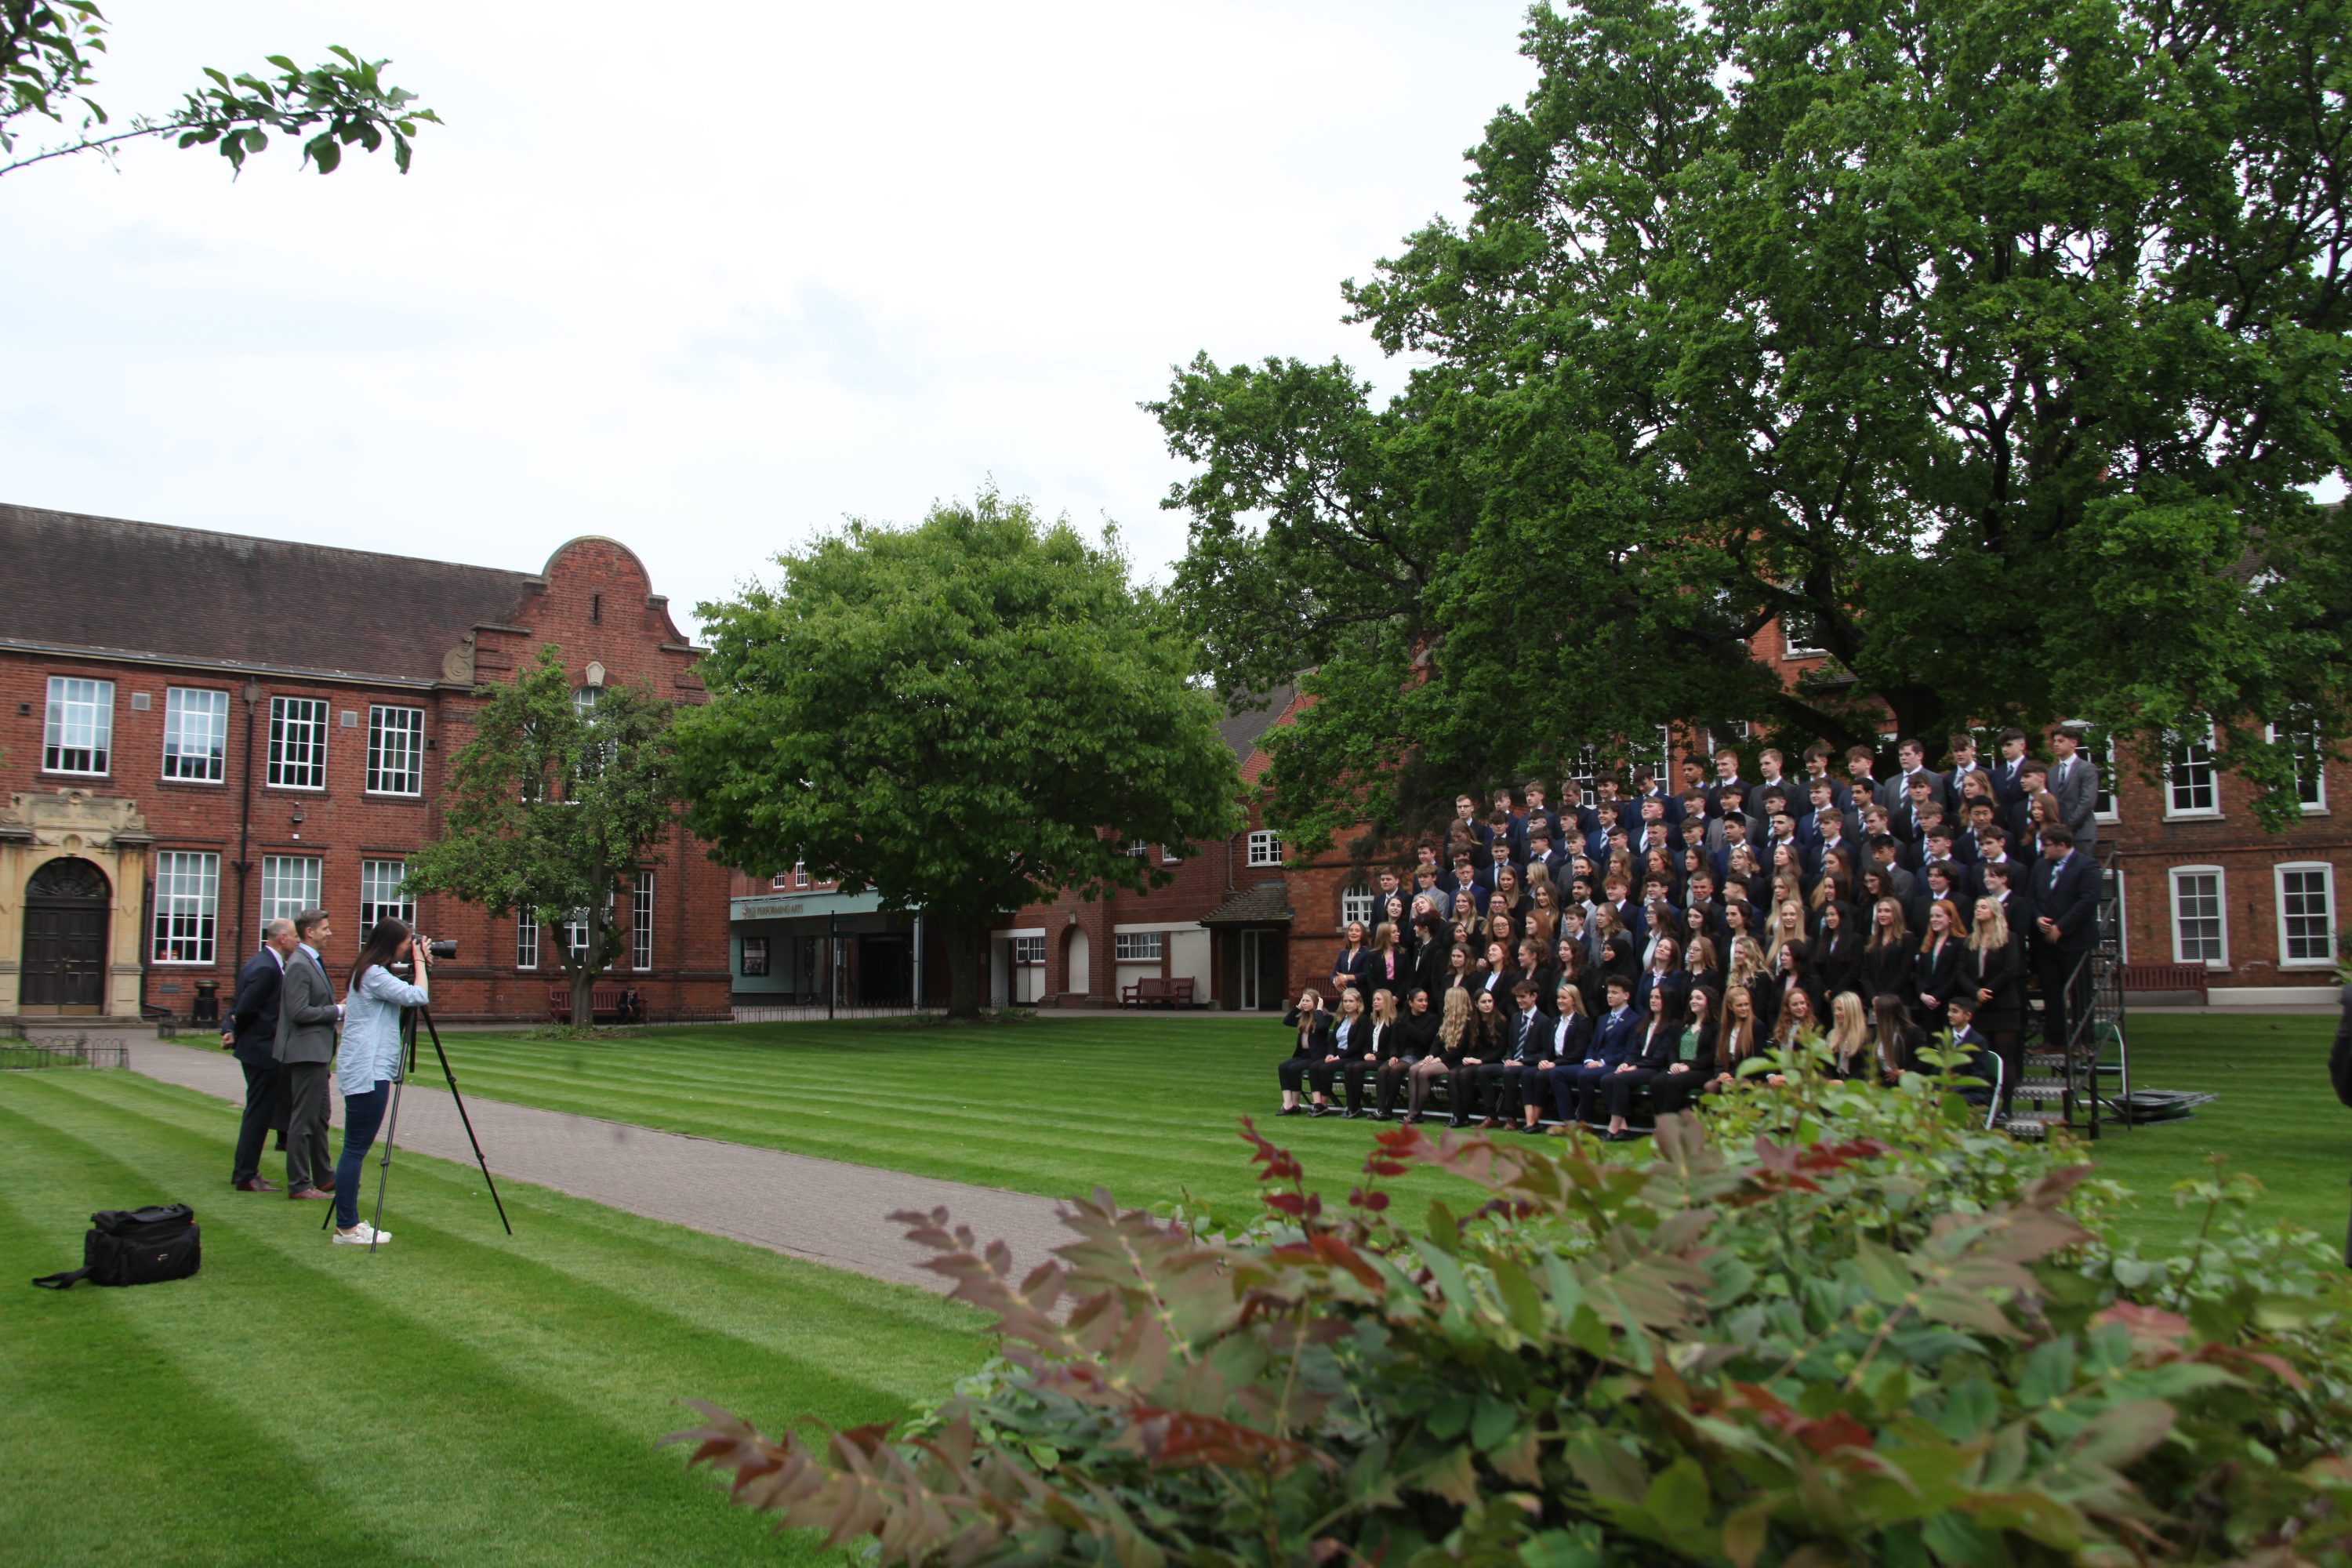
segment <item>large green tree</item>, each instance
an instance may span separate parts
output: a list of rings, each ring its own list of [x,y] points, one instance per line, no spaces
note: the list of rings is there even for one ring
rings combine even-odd
[[[300,139],[303,162],[324,174],[335,172],[348,146],[373,152],[389,142],[399,172],[407,172],[418,127],[439,118],[415,95],[383,79],[383,60],[368,60],[338,45],[330,50],[334,58],[305,69],[285,56],[268,57],[268,72],[229,74],[205,67],[206,83],[163,112],[114,120],[95,97],[97,58],[106,51],[108,22],[94,0],[0,0],[0,175],[55,159],[93,153],[106,158],[125,142],[168,138],[183,148],[212,146],[239,172],[247,156],[265,151],[273,133]],[[26,146],[26,129],[45,121],[59,129],[62,140]]]
[[[1598,0],[1568,11],[1538,5],[1522,37],[1539,84],[1472,150],[1466,220],[1434,222],[1345,296],[1384,352],[1413,358],[1407,388],[1382,405],[1344,363],[1191,364],[1153,410],[1193,474],[1171,497],[1192,520],[1178,590],[1226,692],[1261,690],[1310,667],[1318,703],[1276,749],[1276,815],[1316,833],[1355,819],[1397,829],[1461,782],[1561,765],[1664,722],[1754,719],[1782,740],[1873,740],[1885,720],[1938,742],[1948,726],[2082,716],[2148,746],[2216,724],[2221,762],[2268,787],[2267,811],[2284,818],[2294,758],[2263,727],[2344,735],[2352,600],[2352,529],[2305,489],[2342,473],[2352,412],[2352,229],[2347,229],[2351,11],[2339,0],[1906,0],[1862,8],[1832,0]],[[1830,659],[1793,690],[1750,658],[1750,640],[1775,620]]]
[[[711,700],[681,718],[676,742],[693,828],[724,858],[758,874],[804,863],[812,876],[877,890],[886,908],[923,912],[949,957],[950,1016],[978,1013],[978,951],[990,917],[1066,889],[1142,889],[1168,878],[1128,848],[1137,839],[1180,847],[1236,830],[1239,782],[1213,696],[1190,683],[1194,652],[1159,605],[1132,587],[1117,549],[1092,545],[1066,522],[1042,523],[1027,504],[983,491],[971,506],[940,504],[916,528],[899,531],[857,523],[779,559],[781,580],[700,609],[710,650],[698,669]]]
[[[677,707],[634,685],[573,688],[559,647],[550,645],[510,683],[486,689],[471,738],[453,760],[442,805],[443,833],[410,859],[406,889],[448,893],[496,913],[522,910],[548,928],[583,921],[587,940],[578,953],[562,940],[551,944],[569,982],[572,1023],[583,1027],[592,1020],[593,986],[624,949],[614,914],[621,889],[678,819],[669,743]]]

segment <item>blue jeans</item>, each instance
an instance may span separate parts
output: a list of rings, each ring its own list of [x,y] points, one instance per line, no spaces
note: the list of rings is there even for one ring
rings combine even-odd
[[[368,1094],[345,1097],[344,1139],[335,1169],[335,1203],[338,1226],[348,1230],[358,1223],[359,1192],[364,1163],[388,1107],[392,1087],[388,1080],[378,1080]]]

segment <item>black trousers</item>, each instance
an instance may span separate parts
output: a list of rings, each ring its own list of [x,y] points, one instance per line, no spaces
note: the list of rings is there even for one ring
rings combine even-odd
[[[1687,1110],[1704,1077],[1696,1065],[1679,1074],[1664,1069],[1636,1068],[1632,1072],[1610,1075],[1605,1080],[1611,1111],[1613,1117],[1628,1118],[1636,1091],[1647,1088],[1653,1110],[1659,1116]]]
[[[286,1152],[289,1194],[331,1182],[333,1166],[329,1156],[327,1131],[330,1114],[329,1085],[331,1070],[328,1063],[279,1064],[278,1070],[288,1076],[291,1094]]]
[[[1352,1058],[1343,1062],[1314,1062],[1309,1068],[1309,1079],[1316,1091],[1328,1099],[1334,1094],[1335,1084],[1343,1084],[1347,1107],[1353,1111],[1365,1109],[1365,1087],[1374,1071],[1373,1063]]]
[[[1283,1090],[1294,1093],[1303,1091],[1309,1066],[1309,1058],[1302,1057],[1292,1057],[1278,1063],[1278,1079]]]
[[[2046,946],[2036,950],[2035,965],[2044,1001],[2043,1038],[2053,1048],[2063,1046],[2084,1009],[2080,984],[2070,988],[2069,980],[2086,954],[2063,952]]]
[[[259,1178],[258,1162],[272,1125],[280,1069],[274,1061],[257,1064],[240,1059],[247,1091],[234,1156],[232,1184],[240,1184]]]
[[[1401,1100],[1409,1097],[1409,1079],[1412,1066],[1421,1058],[1399,1057],[1382,1060],[1378,1066],[1376,1079],[1376,1109],[1382,1117],[1392,1115]]]
[[[1520,1063],[1487,1063],[1478,1069],[1479,1089],[1486,1115],[1493,1118],[1516,1119],[1521,1114],[1523,1077],[1528,1069]]]

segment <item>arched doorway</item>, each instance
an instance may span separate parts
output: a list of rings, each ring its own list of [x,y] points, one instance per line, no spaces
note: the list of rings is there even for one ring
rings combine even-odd
[[[25,921],[20,974],[20,1010],[96,1016],[103,1011],[108,971],[108,936],[112,890],[103,871],[89,860],[71,857],[49,859],[34,871],[25,889]]]
[[[1089,936],[1084,928],[1072,926],[1066,939],[1066,994],[1083,1000],[1092,993]]]

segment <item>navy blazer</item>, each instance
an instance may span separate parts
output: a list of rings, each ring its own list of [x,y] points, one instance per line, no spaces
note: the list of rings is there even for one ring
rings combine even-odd
[[[2078,847],[2062,861],[2045,860],[2036,862],[2032,876],[2032,902],[2038,918],[2052,920],[2058,927],[2057,952],[2075,954],[2089,951],[2096,943],[2099,877],[2094,862]]]
[[[266,946],[247,960],[238,972],[226,1030],[233,1035],[235,1052],[240,1063],[254,1067],[273,1066],[284,967],[276,953]]]
[[[1298,1031],[1301,1020],[1299,1009],[1294,1005],[1285,1015],[1284,1023],[1296,1036],[1292,1057],[1319,1061],[1331,1052],[1331,1038],[1334,1017],[1328,1011],[1318,1011],[1309,1030]]]
[[[1543,1054],[1546,1058],[1563,1063],[1580,1063],[1591,1054],[1593,1036],[1593,1019],[1587,1014],[1580,1012],[1567,1016],[1565,1034],[1560,1030],[1561,1017],[1547,1014],[1548,1027]]]
[[[1629,1060],[1638,1048],[1647,1020],[1629,1008],[1622,1013],[1604,1014],[1596,1026],[1592,1058],[1612,1068]]]

